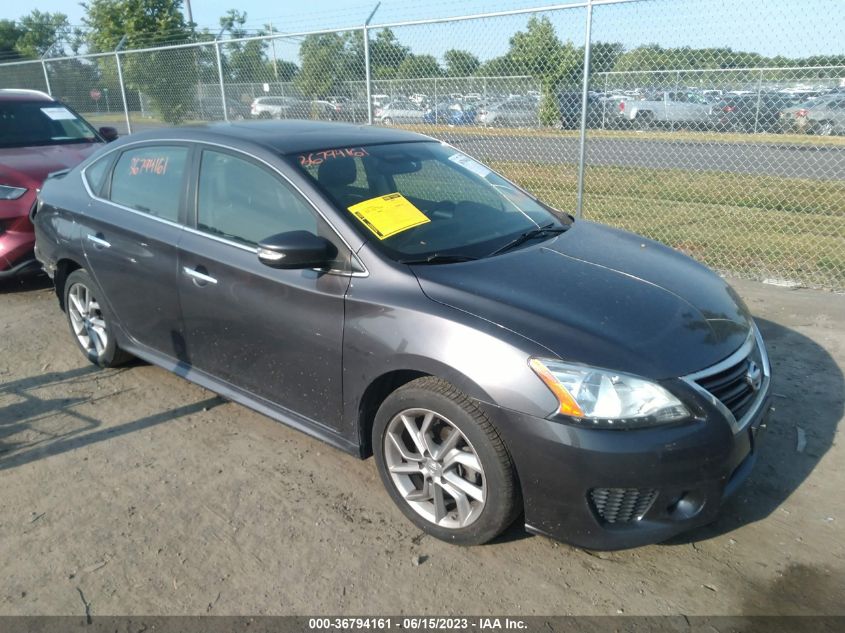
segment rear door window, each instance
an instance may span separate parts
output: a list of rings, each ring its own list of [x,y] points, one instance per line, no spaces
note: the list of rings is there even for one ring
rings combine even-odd
[[[182,146],[145,146],[123,152],[115,165],[112,175],[110,194],[111,201],[171,222],[178,222],[182,196],[185,171],[189,149]]]
[[[113,155],[108,155],[94,162],[85,169],[84,176],[92,193],[96,196],[101,195],[109,167],[112,163]]]

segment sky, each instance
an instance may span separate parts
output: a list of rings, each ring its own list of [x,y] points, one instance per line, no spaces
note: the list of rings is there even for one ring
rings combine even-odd
[[[645,0],[627,4],[599,6],[594,9],[593,41],[619,41],[629,47],[650,43],[672,46],[710,47],[723,46],[775,56],[803,57],[814,54],[845,54],[845,0]],[[234,6],[248,14],[247,28],[257,28],[269,22],[278,30],[286,33],[361,24],[375,5],[375,0],[309,0],[307,14],[294,2],[269,3],[264,0],[192,0],[194,22],[213,31],[217,29],[219,17]],[[505,53],[511,34],[525,27],[528,15],[465,22],[398,28],[394,30],[400,41],[418,54],[427,53],[439,57],[450,48],[468,49],[483,59]],[[552,5],[549,0],[431,0],[423,3],[405,0],[383,0],[373,24]],[[67,13],[72,24],[81,24],[84,11],[76,0],[33,0],[26,3],[3,2],[0,8],[0,18],[14,19],[33,9]],[[582,43],[584,35],[584,9],[548,12],[561,39]],[[292,42],[289,47],[281,46],[278,55],[295,61],[297,49]]]

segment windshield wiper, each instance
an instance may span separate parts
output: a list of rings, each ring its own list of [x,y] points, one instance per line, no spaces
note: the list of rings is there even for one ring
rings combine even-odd
[[[478,258],[466,255],[452,254],[441,254],[435,253],[424,258],[399,260],[399,263],[411,265],[422,264],[436,264],[455,263],[478,260]]]
[[[531,240],[543,237],[559,234],[568,230],[569,226],[555,226],[553,222],[548,224],[526,232],[487,255],[489,257],[497,255],[517,247]]]

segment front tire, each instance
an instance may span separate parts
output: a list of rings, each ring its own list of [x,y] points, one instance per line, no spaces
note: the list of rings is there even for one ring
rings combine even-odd
[[[110,320],[101,304],[103,294],[88,272],[79,268],[67,277],[64,288],[64,305],[69,326],[75,341],[84,354],[92,363],[104,368],[118,366],[130,360],[131,356],[117,345]]]
[[[497,432],[484,413],[472,400],[449,383],[434,377],[425,377],[413,381],[393,392],[378,409],[373,430],[373,447],[379,474],[388,492],[405,516],[424,531],[439,539],[461,545],[480,545],[496,537],[513,522],[521,508],[515,470],[507,450]]]
[[[823,121],[815,124],[814,129],[815,134],[821,136],[832,136],[834,132],[834,125],[832,121]]]

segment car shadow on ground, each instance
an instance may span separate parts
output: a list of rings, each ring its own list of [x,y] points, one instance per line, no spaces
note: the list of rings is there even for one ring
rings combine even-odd
[[[44,273],[36,274],[0,280],[0,295],[22,292],[26,292],[51,288],[53,284],[52,280]]]
[[[94,395],[88,384],[124,370],[104,370],[91,365],[60,372],[49,372],[0,384],[0,396],[10,404],[0,406],[0,470],[5,470],[138,431],[188,415],[213,408],[225,402],[217,396],[152,414],[123,424],[110,425],[93,413],[96,409],[89,406],[101,398],[118,396],[122,392],[112,392],[105,395]],[[59,397],[50,397],[43,392],[58,388]]]
[[[719,517],[714,523],[678,536],[665,543],[678,544],[706,540],[766,518],[776,511],[809,476],[833,444],[837,428],[845,410],[845,380],[841,369],[827,351],[811,339],[789,328],[758,317],[757,321],[766,342],[773,373],[773,410],[766,427],[757,438],[758,460],[750,478],[724,506]]]

